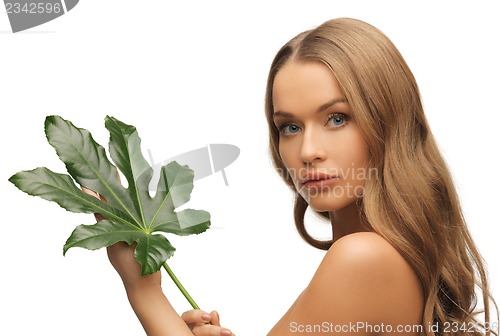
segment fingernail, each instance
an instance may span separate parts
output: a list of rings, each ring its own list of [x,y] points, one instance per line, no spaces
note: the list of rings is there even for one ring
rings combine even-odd
[[[220,333],[221,336],[231,336],[232,334],[232,333],[229,329],[223,328]]]
[[[201,318],[205,321],[209,322],[211,320],[211,316],[207,313],[203,313],[201,316]]]

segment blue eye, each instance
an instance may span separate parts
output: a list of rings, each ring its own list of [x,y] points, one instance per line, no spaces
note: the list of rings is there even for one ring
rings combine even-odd
[[[346,115],[342,114],[335,114],[330,116],[329,115],[328,124],[329,124],[335,127],[339,127],[344,126],[344,125],[347,121]]]
[[[289,125],[285,125],[282,130],[286,134],[294,134],[298,132],[299,132],[300,129],[301,128],[296,125],[292,124],[287,124]]]
[[[285,135],[289,135],[294,134],[300,131],[300,127],[294,124],[285,124],[279,127],[279,132],[285,134]]]

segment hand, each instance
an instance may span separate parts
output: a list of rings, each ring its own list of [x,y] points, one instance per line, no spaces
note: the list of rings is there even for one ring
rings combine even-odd
[[[221,327],[218,313],[215,311],[213,311],[209,314],[201,310],[194,309],[186,312],[182,314],[182,318],[190,328],[192,332],[195,336],[235,336],[229,329]]]
[[[161,271],[149,275],[141,276],[141,266],[135,258],[134,253],[137,244],[128,245],[126,242],[118,242],[106,248],[108,256],[111,263],[121,278],[125,287],[128,290],[138,287],[151,286],[149,285],[161,286]]]
[[[119,242],[107,247],[107,251],[108,257],[111,263],[121,278],[126,288],[129,289],[138,286],[157,285],[161,285],[161,272],[157,272],[153,274],[145,276],[141,276],[141,267],[134,256],[134,251],[137,243],[130,245],[124,242]],[[106,202],[104,198],[93,191],[82,186],[82,190],[86,193],[94,196]],[[106,219],[101,215],[97,213],[95,215],[96,220],[100,221]]]

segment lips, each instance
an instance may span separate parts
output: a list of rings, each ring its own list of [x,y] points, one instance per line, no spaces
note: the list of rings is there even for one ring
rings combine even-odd
[[[301,183],[304,188],[317,188],[321,189],[329,187],[337,183],[339,179],[338,176],[325,173],[321,172],[309,172],[301,182]]]

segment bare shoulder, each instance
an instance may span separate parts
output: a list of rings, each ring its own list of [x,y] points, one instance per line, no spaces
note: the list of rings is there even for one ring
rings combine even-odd
[[[371,232],[359,232],[344,236],[336,241],[329,250],[326,255],[324,261],[327,267],[332,266],[341,267],[345,265],[354,272],[375,272],[380,273],[385,270],[388,274],[401,272],[406,273],[411,276],[413,272],[410,266],[396,248],[378,234]]]
[[[276,327],[280,331],[279,335],[285,335],[286,325],[316,325],[326,323],[332,323],[343,326],[361,323],[366,323],[374,326],[389,325],[418,325],[422,318],[424,304],[421,285],[417,275],[396,248],[376,233],[362,232],[347,235],[337,240],[328,251],[308,286]],[[358,330],[352,334],[369,335],[374,334],[381,335],[385,333],[372,333],[367,330]],[[416,335],[415,333],[401,333],[397,335]]]
[[[367,318],[379,323],[383,322],[400,324],[409,323],[413,320],[416,324],[420,320],[423,309],[423,295],[420,280],[410,265],[397,249],[381,236],[372,232],[360,232],[347,235],[337,240],[328,251],[309,287],[312,293],[333,291],[336,295],[329,298],[341,303],[346,307],[357,310]]]

